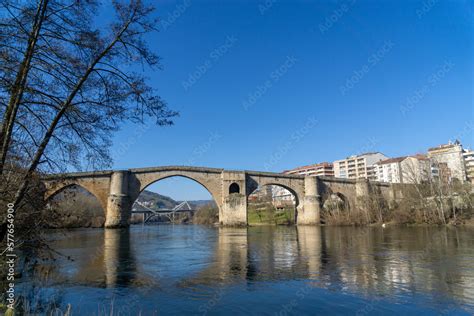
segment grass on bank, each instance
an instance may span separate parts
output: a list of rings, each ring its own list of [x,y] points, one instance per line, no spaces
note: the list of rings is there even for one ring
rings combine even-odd
[[[289,208],[278,210],[271,208],[260,208],[262,209],[248,208],[248,225],[291,225],[295,223],[295,212],[294,208]]]

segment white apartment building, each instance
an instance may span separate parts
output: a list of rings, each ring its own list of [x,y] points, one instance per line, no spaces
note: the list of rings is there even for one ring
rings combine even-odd
[[[374,168],[376,176],[376,180],[380,182],[397,183],[401,183],[402,179],[401,166],[401,162],[407,157],[400,157],[396,158],[392,158],[388,159],[375,163]]]
[[[416,155],[412,156],[408,156],[393,158],[381,161],[375,164],[375,169],[377,181],[393,183],[419,183],[430,180],[431,174],[431,166],[430,161],[425,155]]]
[[[428,156],[434,164],[446,163],[446,164],[450,171],[452,178],[455,178],[462,182],[466,182],[466,167],[465,162],[464,151],[461,144],[457,141],[453,143],[450,142],[447,144],[432,148],[428,149]]]
[[[466,149],[465,151],[464,149],[463,155],[466,173],[467,179],[472,183],[470,184],[474,184],[474,150],[472,150]]]
[[[375,171],[375,163],[389,158],[378,152],[373,153],[367,153],[359,155],[351,156],[347,158],[342,160],[338,160],[333,163],[334,175],[336,177],[350,179],[364,178],[375,181],[377,178]]]
[[[423,155],[417,155],[413,156],[409,156],[401,162],[402,182],[400,183],[421,183],[430,180],[431,176],[431,164],[430,160],[427,156]]]

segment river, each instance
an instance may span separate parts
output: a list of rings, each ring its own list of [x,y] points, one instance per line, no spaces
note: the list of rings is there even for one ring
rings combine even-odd
[[[441,314],[466,315],[474,314],[474,229],[449,227],[381,228],[287,226],[283,227],[218,228],[195,225],[137,225],[125,230],[82,229],[63,232],[50,230],[47,235],[53,248],[62,254],[52,266],[43,267],[35,279],[24,277],[18,285],[20,293],[29,298],[29,309],[39,311],[39,305],[54,303],[58,311],[65,311],[70,303],[72,315],[158,315],[177,314],[210,315],[216,314],[275,315],[353,314],[362,315],[376,315],[380,314],[405,315]]]

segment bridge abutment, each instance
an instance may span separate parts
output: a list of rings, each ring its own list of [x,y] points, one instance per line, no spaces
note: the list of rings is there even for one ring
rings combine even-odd
[[[131,214],[131,200],[128,193],[128,185],[129,171],[116,171],[111,175],[110,186],[110,192],[107,201],[105,228],[113,228],[128,227]]]
[[[297,211],[297,225],[316,225],[320,223],[321,198],[319,197],[318,182],[319,181],[317,177],[304,177],[304,200],[302,205],[298,206]]]

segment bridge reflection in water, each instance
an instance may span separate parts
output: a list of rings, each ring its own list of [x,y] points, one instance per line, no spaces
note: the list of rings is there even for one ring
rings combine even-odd
[[[188,288],[226,286],[238,284],[254,284],[262,281],[305,280],[314,287],[381,295],[396,295],[409,292],[440,293],[474,305],[474,263],[470,259],[474,254],[473,229],[439,228],[333,228],[312,226],[229,228],[210,228],[199,226],[165,225],[156,226],[136,227],[130,230],[84,230],[72,232],[70,239],[56,239],[56,249],[71,256],[76,260],[63,265],[57,272],[62,284],[69,283],[108,288],[145,288],[149,291],[173,288],[182,290]]]

